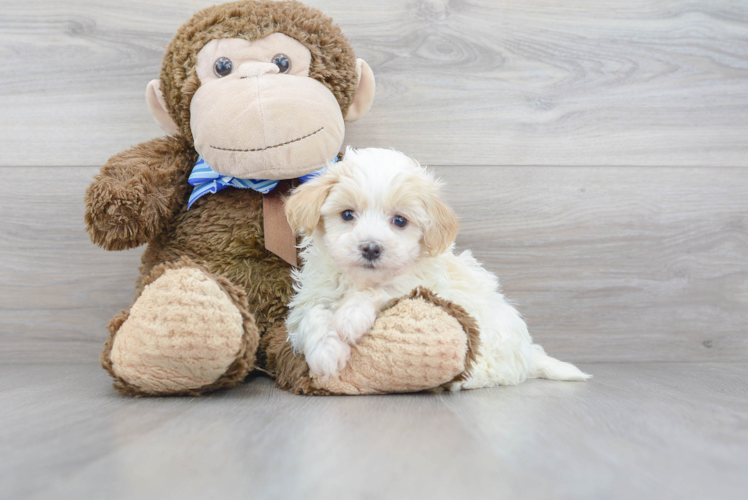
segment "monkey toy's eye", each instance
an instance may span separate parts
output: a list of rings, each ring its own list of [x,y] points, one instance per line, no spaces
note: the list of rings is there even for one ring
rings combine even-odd
[[[399,215],[398,215],[393,218],[392,223],[396,226],[402,228],[406,226],[408,221],[403,217]]]
[[[279,73],[284,74],[282,73],[287,73],[290,69],[291,63],[290,59],[284,54],[277,54],[272,58],[271,62],[276,65],[279,69]]]
[[[229,58],[225,57],[221,57],[215,61],[214,66],[214,70],[215,74],[219,77],[224,77],[228,75],[232,72],[233,67],[233,63]]]
[[[351,210],[346,210],[341,213],[342,220],[347,221],[351,221],[355,219],[354,212]]]

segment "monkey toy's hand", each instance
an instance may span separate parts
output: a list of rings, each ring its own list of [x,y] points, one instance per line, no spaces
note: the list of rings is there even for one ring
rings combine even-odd
[[[192,167],[180,152],[184,148],[183,140],[171,136],[152,140],[120,153],[109,159],[87,190],[85,198],[86,205],[85,220],[88,232],[94,243],[108,250],[121,250],[136,247],[145,243],[158,234],[169,224],[183,203],[189,186],[186,180]]]

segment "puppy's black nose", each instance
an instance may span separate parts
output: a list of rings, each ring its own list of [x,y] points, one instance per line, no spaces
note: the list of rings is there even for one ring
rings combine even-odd
[[[363,257],[369,261],[373,261],[379,258],[382,252],[381,247],[377,244],[372,242],[368,242],[361,245],[360,248]]]

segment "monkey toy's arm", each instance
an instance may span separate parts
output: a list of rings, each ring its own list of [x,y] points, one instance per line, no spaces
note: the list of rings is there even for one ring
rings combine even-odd
[[[124,250],[144,244],[164,230],[184,204],[191,188],[187,181],[197,155],[187,142],[178,136],[157,138],[117,154],[108,160],[87,190],[85,197],[85,220],[87,231],[94,243],[108,250]]]

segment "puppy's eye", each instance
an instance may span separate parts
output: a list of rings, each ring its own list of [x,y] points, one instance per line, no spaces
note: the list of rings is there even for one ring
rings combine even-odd
[[[282,73],[287,73],[290,69],[291,64],[290,60],[286,55],[282,54],[276,54],[271,60],[272,63],[279,67],[279,73],[284,74]]]
[[[396,226],[402,228],[406,226],[408,222],[404,217],[398,215],[393,218],[392,223]]]
[[[221,57],[215,61],[214,66],[214,71],[218,78],[228,76],[232,72],[233,68],[233,63],[229,58],[225,57]]]
[[[346,210],[341,213],[342,220],[347,221],[351,221],[355,219],[354,212],[351,210]]]

